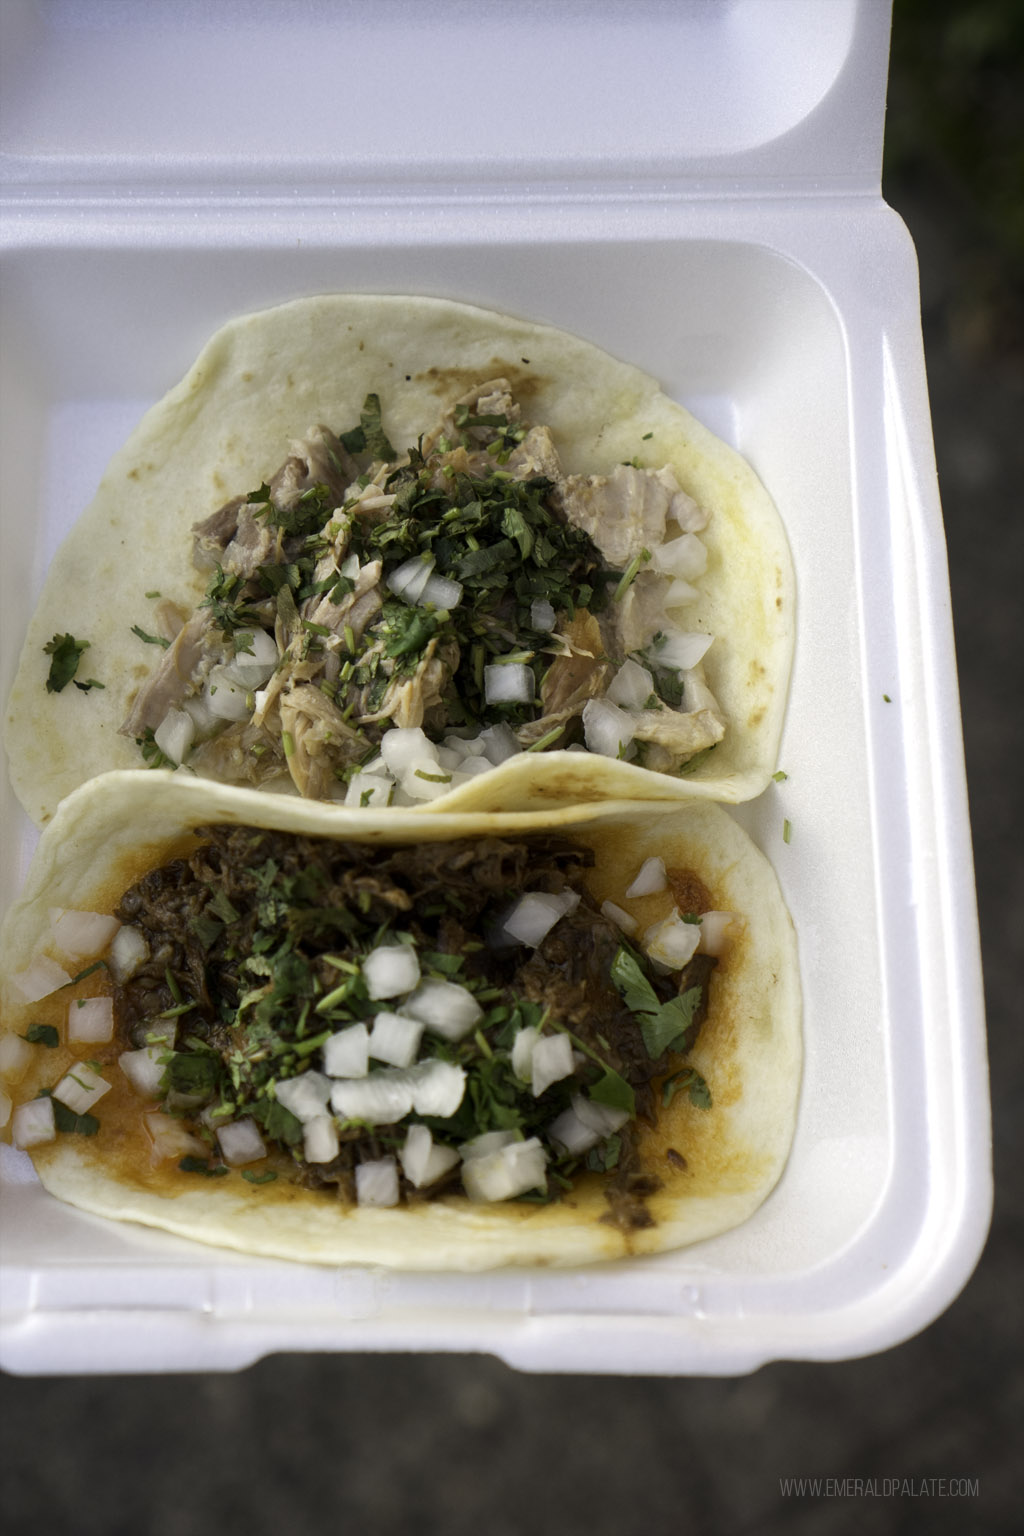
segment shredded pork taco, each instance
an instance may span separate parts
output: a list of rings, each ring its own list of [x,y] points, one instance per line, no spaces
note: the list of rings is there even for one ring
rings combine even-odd
[[[108,469],[95,500],[57,554],[28,636],[8,709],[7,744],[15,788],[34,819],[44,824],[70,789],[109,768],[178,766],[205,778],[355,806],[487,811],[615,797],[746,799],[762,791],[775,765],[792,649],[794,584],[779,514],[749,466],[636,369],[565,333],[457,304],[420,298],[331,296],[296,302],[233,322],[214,337],[182,383],[148,414]]]
[[[793,1132],[800,1071],[799,996],[793,932],[769,865],[722,808],[703,801],[670,809],[617,804],[525,816],[412,817],[332,808],[164,773],[105,775],[67,798],[43,836],[23,896],[7,916],[0,945],[4,1014],[0,1066],[14,1144],[30,1152],[44,1186],[75,1206],[242,1251],[309,1261],[473,1270],[504,1263],[572,1264],[670,1248],[715,1234],[748,1217],[778,1180]]]

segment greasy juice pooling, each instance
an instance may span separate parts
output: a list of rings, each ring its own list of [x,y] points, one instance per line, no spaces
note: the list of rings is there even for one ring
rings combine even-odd
[[[609,1219],[628,1230],[651,1223],[647,1200],[662,1180],[641,1154],[645,1131],[678,1093],[702,1110],[710,1104],[709,1086],[685,1059],[705,1019],[714,957],[700,952],[702,924],[671,918],[692,953],[681,969],[652,968],[584,890],[587,851],[553,838],[469,841],[418,849],[369,849],[238,828],[213,830],[191,856],[143,878],[120,903],[121,934],[143,934],[146,955],[115,991],[118,1040],[83,1052],[106,1083],[132,1077],[154,1164],[198,1177],[242,1176],[255,1184],[285,1178],[366,1205],[405,1203],[466,1190],[475,1200],[551,1200],[566,1195],[581,1176],[603,1176]],[[104,1117],[102,1099],[78,1113],[56,1103],[60,1134],[93,1134]],[[693,876],[671,871],[670,895],[707,910],[712,899]],[[669,1166],[683,1166],[684,1154],[673,1150]]]

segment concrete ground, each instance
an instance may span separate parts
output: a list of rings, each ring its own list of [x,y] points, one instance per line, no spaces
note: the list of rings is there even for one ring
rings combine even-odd
[[[1021,592],[1024,588],[1024,332],[1019,271],[963,175],[909,136],[887,173],[886,194],[910,225],[921,256],[923,321],[951,571],[988,1003],[995,1127],[996,1211],[989,1244],[965,1292],[924,1334],[880,1356],[834,1365],[777,1364],[738,1380],[585,1379],[518,1375],[491,1359],[350,1356],[273,1358],[238,1376],[0,1380],[1,1518],[9,1536],[45,1527],[85,1536],[175,1536],[208,1531],[224,1536],[302,1536],[323,1530],[449,1536],[700,1531],[739,1533],[998,1532],[1020,1529],[1019,1427],[1024,1416],[1021,1364],[1022,1040],[1020,999],[1022,684]],[[885,1496],[782,1496],[780,1478],[802,1477],[910,1479],[919,1492]],[[914,110],[915,77],[900,54],[892,88],[893,118]],[[924,1478],[977,1479],[977,1494],[959,1498],[919,1494]],[[1020,116],[999,128],[1020,140]],[[909,34],[919,9],[908,3],[905,9]]]

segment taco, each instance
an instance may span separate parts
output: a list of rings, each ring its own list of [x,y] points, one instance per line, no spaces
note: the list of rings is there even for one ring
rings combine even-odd
[[[793,931],[770,866],[724,809],[707,801],[659,808],[617,803],[514,817],[358,813],[161,772],[157,782],[131,772],[105,775],[67,797],[41,840],[23,896],[9,913],[0,940],[5,1018],[0,1052],[15,1144],[29,1151],[45,1188],[79,1208],[242,1251],[305,1261],[474,1270],[507,1263],[573,1264],[671,1249],[718,1233],[749,1217],[778,1180],[793,1136],[800,1071],[799,988]]]
[[[93,501],[57,554],[30,627],[9,704],[6,737],[14,787],[34,820],[44,823],[71,788],[108,769],[180,764],[206,778],[349,803],[486,811],[601,798],[707,797],[736,803],[762,791],[776,762],[793,641],[793,576],[777,509],[748,465],[636,369],[563,332],[450,302],[421,298],[331,296],[298,301],[230,323],[212,339],[182,383],[149,412],[110,466]]]

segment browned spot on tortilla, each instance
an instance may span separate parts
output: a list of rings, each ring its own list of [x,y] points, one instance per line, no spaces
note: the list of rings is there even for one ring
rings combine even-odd
[[[139,479],[139,471],[137,467],[134,467],[128,471],[127,478],[134,479]]]
[[[706,886],[692,870],[672,868],[666,871],[669,886],[676,904],[681,912],[685,914],[693,913],[697,914],[714,910],[712,897]]]
[[[552,382],[532,370],[525,369],[519,362],[496,356],[480,368],[470,369],[463,367],[439,368],[433,367],[416,376],[416,382],[429,384],[436,395],[442,399],[454,398],[490,378],[502,377],[508,380],[513,392],[522,403],[527,403]]]
[[[686,1170],[688,1166],[686,1159],[672,1147],[667,1147],[665,1155],[667,1161],[674,1167],[680,1170]]]
[[[762,708],[757,708],[748,716],[748,727],[753,730],[760,725],[765,715],[765,710]]]

